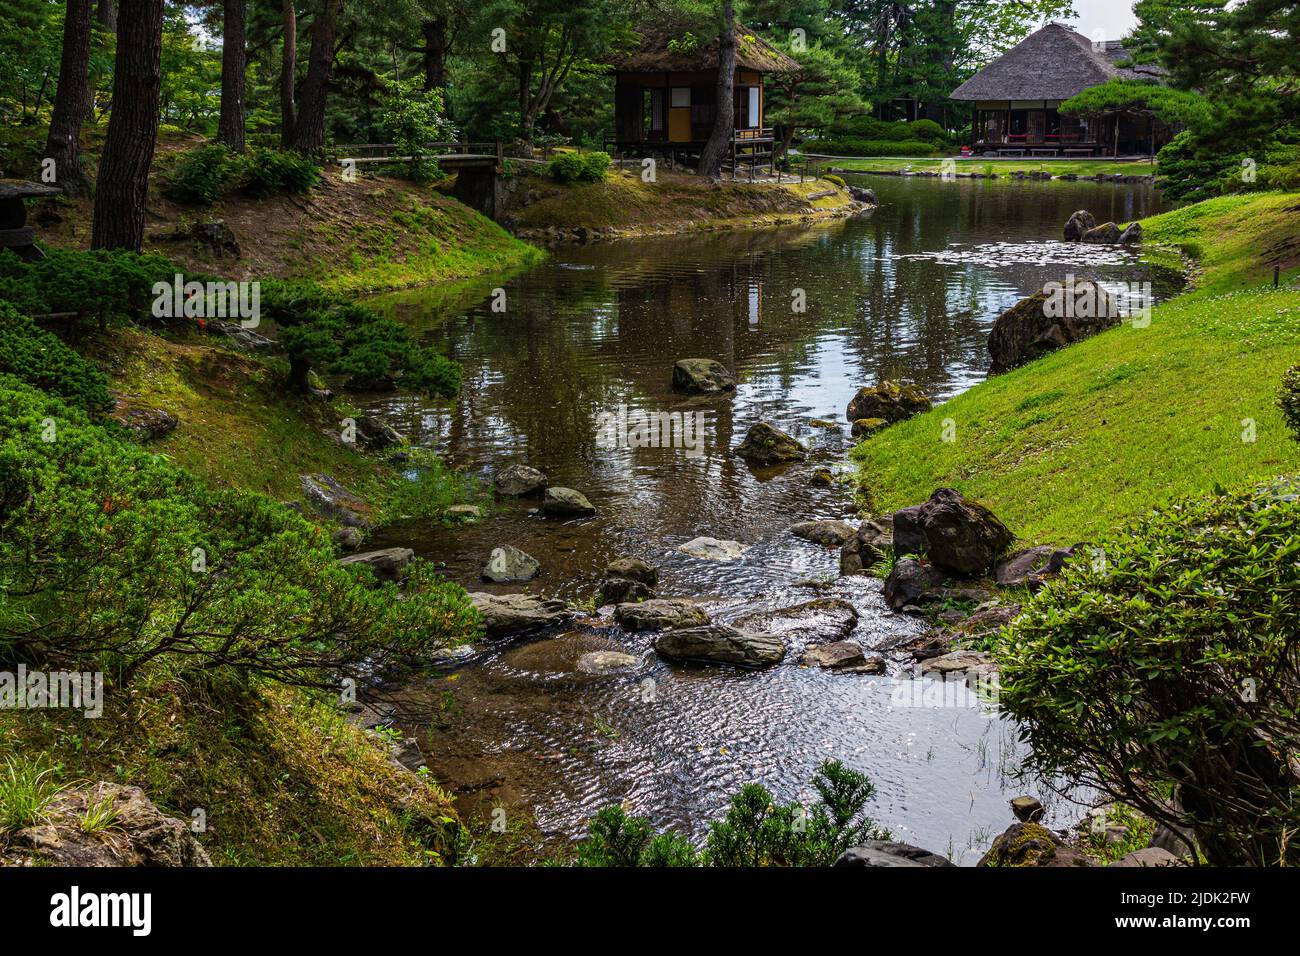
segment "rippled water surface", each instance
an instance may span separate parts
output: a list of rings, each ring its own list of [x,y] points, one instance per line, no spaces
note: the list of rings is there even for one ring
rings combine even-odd
[[[624,553],[642,557],[661,568],[659,594],[699,596],[722,621],[756,608],[784,607],[829,594],[850,600],[861,614],[853,638],[869,648],[920,629],[918,622],[888,613],[873,578],[836,581],[837,552],[796,539],[785,530],[796,521],[851,513],[847,488],[811,486],[812,468],[844,469],[849,442],[843,410],[857,388],[884,378],[913,380],[938,400],[951,397],[986,377],[986,337],[996,314],[1046,283],[1073,274],[1107,283],[1151,281],[1158,299],[1176,288],[1178,277],[1140,262],[1131,251],[1056,242],[1071,211],[1086,207],[1101,221],[1125,222],[1159,210],[1150,187],[871,178],[882,205],[868,216],[824,226],[559,248],[550,261],[504,284],[506,311],[494,311],[490,285],[453,296],[416,291],[381,301],[465,366],[465,390],[455,407],[406,395],[377,397],[371,405],[405,433],[486,479],[507,462],[526,462],[588,495],[600,513],[582,522],[543,520],[527,502],[499,501],[481,523],[465,528],[397,527],[385,543],[411,545],[471,589],[514,590],[521,586],[483,586],[478,577],[491,548],[509,542],[540,559],[543,569],[529,589],[583,601],[593,596],[604,563]],[[806,783],[819,761],[834,756],[869,773],[879,792],[872,813],[901,837],[969,863],[1011,821],[1005,799],[1026,787],[1006,780],[1018,750],[1014,726],[974,708],[900,706],[897,663],[883,676],[832,674],[787,662],[761,673],[670,666],[656,659],[646,635],[622,633],[605,614],[562,634],[492,647],[454,672],[413,686],[404,693],[435,777],[470,801],[526,808],[555,840],[578,835],[594,809],[614,801],[698,836],[740,783],[757,779],[786,799],[812,797]],[[699,448],[605,448],[599,418],[621,410],[703,413],[703,443]],[[757,473],[729,452],[760,419],[772,422],[811,445],[809,463]],[[732,399],[693,401],[670,390],[671,367],[681,357],[715,357],[742,382]],[[698,534],[737,540],[747,547],[739,561],[702,562],[674,550]],[[583,652],[621,649],[642,657],[639,669],[601,678],[576,668]]]

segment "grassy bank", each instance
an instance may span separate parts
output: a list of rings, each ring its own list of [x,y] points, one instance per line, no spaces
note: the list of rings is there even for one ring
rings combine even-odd
[[[712,182],[702,177],[659,169],[654,183],[643,182],[638,171],[612,170],[600,182],[563,185],[541,176],[530,176],[525,193],[533,193],[533,199],[514,211],[522,236],[544,236],[551,230],[567,231],[580,228],[621,237],[660,235],[699,230],[732,229],[793,223],[845,215],[857,208],[844,188],[825,180],[780,183]]]
[[[1291,288],[1300,268],[1300,194],[1267,193],[1219,198],[1145,220],[1147,248],[1153,256],[1178,250],[1195,258],[1194,289],[1154,308],[1149,327],[1121,326],[978,385],[928,413],[892,427],[860,445],[855,452],[863,492],[876,512],[923,501],[937,486],[952,486],[987,503],[1025,542],[1068,543],[1097,536],[1120,521],[1180,495],[1296,470],[1300,449],[1288,434],[1274,400],[1284,370],[1300,360],[1300,291]],[[956,441],[940,439],[946,419],[956,424]],[[1270,288],[1273,265],[1283,268],[1282,289]]]
[[[274,195],[261,199],[238,194],[224,196],[209,206],[184,205],[167,198],[160,187],[183,153],[200,142],[192,136],[173,136],[160,139],[151,176],[145,251],[163,253],[188,268],[246,281],[272,277],[314,279],[332,291],[361,293],[382,291],[512,271],[539,261],[544,253],[512,236],[496,223],[450,197],[403,179],[359,174],[353,182],[344,181],[337,166],[324,169],[320,184],[307,195]],[[60,200],[29,216],[39,239],[60,247],[87,248],[94,202],[89,199]],[[222,256],[189,240],[169,239],[168,235],[195,223],[224,220],[240,245],[240,257]]]
[[[1002,176],[1018,173],[1047,172],[1054,176],[1070,175],[1089,176],[1118,174],[1147,176],[1155,174],[1155,167],[1147,161],[1118,161],[1109,159],[1045,160],[1028,158],[1016,159],[953,158],[957,172],[967,174],[992,172]],[[892,173],[907,170],[915,172],[941,172],[943,159],[903,159],[891,158],[850,158],[816,161],[819,167],[828,165],[851,171],[876,171]]]

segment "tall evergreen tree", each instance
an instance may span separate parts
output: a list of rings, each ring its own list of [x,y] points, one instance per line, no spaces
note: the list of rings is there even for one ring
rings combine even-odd
[[[237,152],[242,152],[245,144],[245,124],[244,120],[247,52],[246,47],[246,0],[223,0],[223,37],[220,110],[218,130],[218,140]]]
[[[88,68],[91,45],[92,0],[67,0],[58,84],[46,146],[46,157],[54,161],[56,181],[68,195],[83,195],[89,187],[80,162],[80,133],[89,98]]]

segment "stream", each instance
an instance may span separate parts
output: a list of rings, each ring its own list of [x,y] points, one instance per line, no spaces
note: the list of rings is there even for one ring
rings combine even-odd
[[[870,649],[925,629],[924,622],[886,610],[877,578],[838,578],[838,551],[795,538],[786,529],[807,518],[856,517],[848,485],[813,486],[812,469],[849,470],[846,405],[857,389],[887,378],[914,381],[938,402],[966,390],[988,374],[987,336],[996,315],[1026,295],[1070,274],[1108,284],[1149,280],[1157,302],[1181,287],[1179,274],[1143,262],[1129,249],[1057,242],[1066,219],[1078,208],[1123,224],[1164,208],[1151,186],[845,176],[876,191],[882,205],[863,217],[822,225],[560,247],[549,260],[503,284],[504,302],[489,283],[453,294],[418,289],[375,300],[465,367],[465,385],[456,404],[401,393],[368,397],[365,405],[409,437],[490,484],[493,472],[516,461],[542,469],[553,484],[579,489],[599,510],[592,519],[542,519],[534,501],[498,498],[479,522],[458,528],[416,523],[386,529],[374,546],[409,545],[470,590],[528,591],[589,603],[608,561],[627,554],[659,567],[659,596],[697,596],[717,621],[830,596],[848,600],[860,613],[852,638]],[[606,608],[559,634],[479,646],[471,659],[402,689],[410,710],[398,721],[418,735],[433,777],[472,811],[525,811],[548,843],[579,838],[593,812],[613,802],[700,840],[738,786],[757,780],[783,800],[815,800],[809,781],[819,762],[834,757],[868,774],[878,791],[869,812],[898,838],[971,865],[1011,821],[1008,797],[1031,791],[1048,805],[1048,825],[1068,826],[1083,809],[1013,775],[1021,749],[1014,724],[973,706],[904,706],[899,661],[883,675],[846,674],[799,666],[797,639],[782,665],[758,672],[667,664],[651,650],[651,634],[621,631]],[[701,441],[692,447],[612,447],[597,422],[624,411],[700,413]],[[758,420],[771,422],[811,447],[809,462],[757,472],[729,453]],[[673,362],[684,357],[717,358],[741,381],[733,398],[694,400],[670,389]],[[511,543],[541,561],[542,573],[527,585],[486,585],[479,577],[490,550]],[[710,562],[675,550],[699,534],[738,541],[747,548],[737,560]],[[581,671],[577,659],[593,650],[623,650],[642,659],[630,672],[602,676]]]

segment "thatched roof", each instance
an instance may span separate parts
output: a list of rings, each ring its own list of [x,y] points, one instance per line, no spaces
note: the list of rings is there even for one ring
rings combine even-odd
[[[1106,41],[1102,49],[1095,50],[1089,38],[1061,24],[1052,22],[1039,29],[969,79],[950,94],[952,99],[965,101],[986,100],[1063,100],[1113,79],[1157,79],[1164,73],[1159,68],[1144,65],[1119,67],[1114,64],[1127,60],[1130,55],[1118,41]]]
[[[715,34],[706,42],[700,42],[691,52],[669,49],[670,40],[680,45],[691,31],[687,24],[675,25],[655,24],[639,26],[635,31],[640,37],[640,42],[611,59],[611,65],[620,71],[633,72],[689,72],[703,70],[717,70],[719,39]],[[737,22],[737,67],[761,73],[789,73],[798,71],[799,64],[764,40],[748,28]]]

